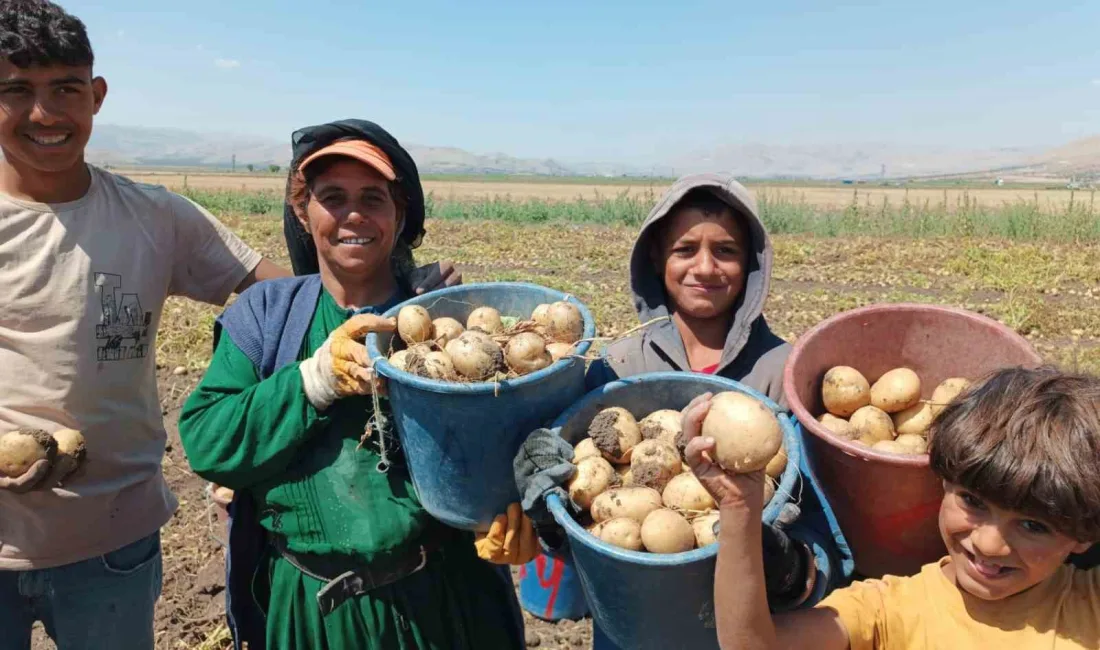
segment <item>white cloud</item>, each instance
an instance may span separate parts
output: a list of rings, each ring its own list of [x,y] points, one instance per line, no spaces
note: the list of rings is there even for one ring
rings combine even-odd
[[[1091,81],[1092,85],[1096,86],[1100,86],[1100,78],[1096,78]]]
[[[239,68],[241,65],[240,61],[235,59],[230,59],[218,58],[214,60],[214,65],[219,68],[224,69],[230,69]]]

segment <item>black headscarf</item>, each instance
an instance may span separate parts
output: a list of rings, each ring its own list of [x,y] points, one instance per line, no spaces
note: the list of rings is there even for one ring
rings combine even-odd
[[[293,270],[295,275],[316,274],[319,270],[317,252],[312,238],[299,222],[290,201],[290,180],[296,172],[301,161],[314,152],[338,140],[357,139],[364,140],[378,147],[388,156],[394,167],[397,182],[406,198],[405,223],[398,238],[414,250],[421,244],[424,233],[425,203],[417,167],[412,158],[393,136],[375,123],[363,120],[347,119],[299,129],[292,134],[292,160],[287,182],[287,192],[284,204],[284,233]]]

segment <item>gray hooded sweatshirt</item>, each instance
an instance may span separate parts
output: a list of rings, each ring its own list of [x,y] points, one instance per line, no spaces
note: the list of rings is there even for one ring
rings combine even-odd
[[[630,277],[635,307],[642,324],[671,314],[662,278],[662,270],[655,267],[650,253],[656,226],[690,190],[704,187],[731,207],[747,227],[750,237],[749,269],[742,294],[734,304],[735,315],[715,374],[736,380],[770,397],[783,407],[787,406],[782,390],[782,371],[791,346],[769,329],[762,312],[768,295],[773,261],[772,246],[753,199],[747,190],[730,175],[709,173],[682,177],[668,189],[646,219],[633,246],[630,263]],[[587,382],[589,390],[618,378],[660,371],[690,371],[685,345],[677,327],[670,319],[650,326],[627,338],[612,343],[604,352],[603,359],[590,365]]]

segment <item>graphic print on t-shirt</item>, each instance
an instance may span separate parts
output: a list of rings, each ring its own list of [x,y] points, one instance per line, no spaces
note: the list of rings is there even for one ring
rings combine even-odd
[[[142,311],[138,295],[133,293],[122,293],[123,281],[121,275],[96,272],[94,276],[95,291],[98,295],[101,309],[100,324],[96,326],[96,340],[105,342],[97,347],[97,361],[112,361],[144,358],[148,351],[148,336],[152,312]]]

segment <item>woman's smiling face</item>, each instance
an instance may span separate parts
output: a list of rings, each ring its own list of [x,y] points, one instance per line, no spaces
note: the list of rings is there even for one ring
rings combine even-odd
[[[342,282],[361,280],[372,276],[380,269],[389,269],[390,259],[400,227],[401,216],[391,193],[390,183],[374,168],[351,158],[341,157],[330,163],[312,182],[304,217],[299,218],[314,240],[317,249],[320,266]]]

